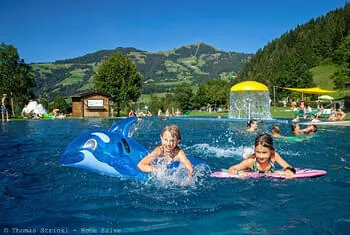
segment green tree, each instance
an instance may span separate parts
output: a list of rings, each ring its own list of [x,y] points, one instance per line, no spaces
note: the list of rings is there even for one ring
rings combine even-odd
[[[174,93],[174,100],[178,103],[180,107],[183,111],[192,109],[193,96],[193,92],[191,88],[188,83],[183,82],[183,83],[178,84],[175,88]]]
[[[199,88],[196,94],[196,102],[201,106],[205,106],[209,103],[215,107],[221,107],[219,106],[227,107],[230,91],[230,83],[226,81],[222,80],[210,80],[205,83],[202,83]]]
[[[158,96],[154,94],[153,93],[150,97],[150,100],[148,106],[149,104],[149,109],[152,113],[156,114],[159,108],[163,109],[161,102]]]
[[[39,98],[38,102],[43,105],[45,109],[49,111],[48,108],[49,110],[49,102],[44,98]]]
[[[56,99],[49,105],[49,109],[48,111],[55,109],[59,109],[61,112],[66,113],[67,113],[67,104],[64,98],[62,97],[56,97]]]
[[[334,53],[333,59],[335,63],[339,64],[341,66],[339,70],[335,73],[333,74],[332,78],[336,89],[343,89],[344,87],[344,83],[350,81],[350,36],[347,36],[342,42]]]
[[[11,94],[11,99],[13,99],[15,112],[18,113],[21,111],[24,104],[29,98],[33,96],[32,89],[35,85],[34,76],[33,76],[31,67],[29,65],[25,64],[23,59],[20,59],[16,48],[11,45],[5,45],[3,42],[0,46],[0,92],[4,93]]]
[[[130,101],[136,102],[141,94],[141,89],[142,75],[138,72],[135,64],[126,56],[118,52],[117,52],[110,55],[107,60],[103,62],[96,70],[94,77],[95,88],[99,91],[111,95],[112,99],[115,103],[117,108],[117,116],[120,116],[121,103],[127,103]]]

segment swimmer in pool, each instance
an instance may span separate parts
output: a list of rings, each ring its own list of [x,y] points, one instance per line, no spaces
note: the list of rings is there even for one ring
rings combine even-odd
[[[249,132],[256,132],[258,129],[258,121],[254,119],[250,120],[247,124],[248,128],[249,127],[246,131]]]
[[[281,133],[280,126],[276,124],[272,126],[272,132],[271,130],[272,136],[272,137],[277,138],[279,138],[284,137],[279,133]]]
[[[232,166],[228,169],[228,173],[240,175],[244,177],[247,173],[242,170],[249,170],[253,172],[262,173],[275,173],[275,163],[278,163],[284,170],[284,174],[286,178],[293,178],[293,176],[297,171],[283,159],[275,150],[273,146],[273,140],[271,136],[267,134],[262,134],[256,137],[254,146],[255,148],[253,154],[238,164]]]
[[[156,160],[165,160],[167,164],[170,164],[177,161],[189,170],[188,177],[191,177],[193,172],[193,168],[191,163],[182,149],[178,146],[181,140],[180,129],[175,125],[167,125],[162,131],[160,136],[161,140],[161,144],[157,146],[154,150],[142,159],[137,165],[140,171],[149,173],[157,171],[157,167],[152,163]]]

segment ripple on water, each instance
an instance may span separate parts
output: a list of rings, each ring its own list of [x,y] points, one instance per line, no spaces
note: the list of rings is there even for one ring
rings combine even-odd
[[[104,229],[114,229],[118,232],[128,232],[158,234],[221,234],[284,233],[295,234],[302,231],[308,234],[346,234],[349,224],[350,201],[346,200],[350,192],[350,180],[348,144],[350,137],[349,128],[319,128],[317,137],[301,142],[275,142],[276,150],[291,164],[295,167],[325,169],[329,173],[322,177],[296,180],[253,179],[247,180],[209,178],[210,172],[228,167],[241,161],[244,148],[252,146],[256,134],[248,134],[241,132],[246,128],[243,122],[217,121],[211,119],[171,118],[164,122],[155,118],[150,120],[144,119],[133,131],[132,136],[148,149],[153,149],[159,142],[159,133],[166,124],[176,124],[180,127],[182,136],[181,146],[187,155],[199,158],[208,164],[209,168],[199,172],[187,186],[181,186],[182,179],[165,175],[145,182],[126,180],[100,175],[81,169],[64,167],[59,164],[59,156],[69,142],[87,130],[108,129],[114,120],[105,120],[27,121],[14,122],[2,127],[0,138],[0,227],[7,225],[29,227],[52,226],[62,226],[79,231],[83,229],[96,229],[98,235]],[[279,122],[284,135],[291,135],[289,123]],[[262,130],[270,130],[273,122],[265,122]]]

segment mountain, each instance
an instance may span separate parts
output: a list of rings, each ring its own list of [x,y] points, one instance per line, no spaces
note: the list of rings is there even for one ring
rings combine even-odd
[[[97,66],[113,52],[120,52],[130,58],[136,65],[138,69],[143,76],[143,82],[142,93],[145,94],[171,92],[177,83],[183,82],[187,82],[191,85],[195,86],[210,79],[233,79],[237,73],[241,71],[243,67],[255,54],[250,54],[231,52],[226,52],[215,48],[205,43],[201,42],[196,44],[184,46],[169,51],[151,52],[143,51],[131,47],[125,48],[119,47],[114,50],[102,50],[75,58],[57,61],[53,63],[39,63],[31,64],[35,74],[35,79],[37,86],[33,91],[37,96],[45,98],[51,101],[58,96],[69,96],[75,93],[93,89],[92,76]]]

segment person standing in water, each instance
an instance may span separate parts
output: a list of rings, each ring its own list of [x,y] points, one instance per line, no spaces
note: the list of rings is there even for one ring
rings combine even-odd
[[[3,123],[6,115],[6,121],[9,121],[8,112],[6,105],[7,96],[8,95],[4,93],[2,98],[1,109],[2,119],[2,121]]]
[[[160,144],[150,153],[146,156],[139,162],[137,166],[140,171],[150,173],[157,171],[157,166],[158,165],[154,164],[155,160],[161,160],[165,161],[167,165],[168,165],[174,162],[180,162],[188,171],[188,177],[191,177],[193,172],[193,168],[191,163],[182,149],[178,146],[181,140],[180,129],[175,125],[167,125],[162,131],[160,136],[161,140],[161,144]]]

